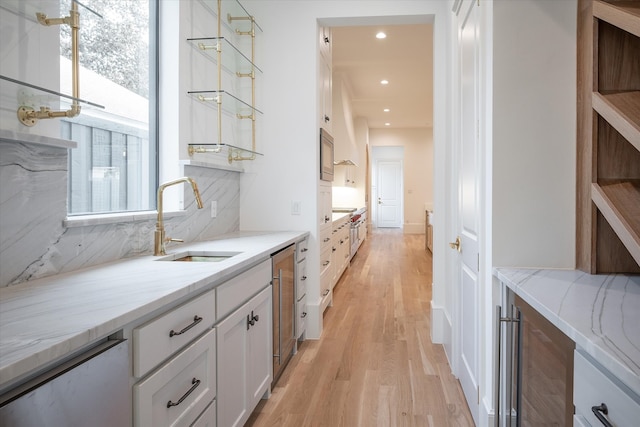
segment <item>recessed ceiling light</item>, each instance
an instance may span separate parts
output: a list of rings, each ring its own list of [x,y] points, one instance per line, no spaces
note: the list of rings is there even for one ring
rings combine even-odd
[[[382,39],[386,38],[386,34],[385,33],[381,31],[376,34],[376,38],[378,39]]]
[[[389,83],[388,80],[381,80],[380,84],[381,83],[383,85],[387,85]]]
[[[391,124],[387,122],[386,124],[385,122],[385,126],[390,126]]]
[[[387,112],[391,111],[390,110],[389,108],[386,108],[382,111]]]

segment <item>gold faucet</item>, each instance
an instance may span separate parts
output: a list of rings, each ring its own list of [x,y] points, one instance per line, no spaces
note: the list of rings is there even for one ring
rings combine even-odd
[[[188,177],[184,177],[162,184],[158,187],[157,200],[158,205],[157,210],[158,214],[154,236],[154,255],[157,256],[166,254],[165,247],[165,243],[170,241],[181,242],[184,240],[165,237],[165,231],[163,221],[163,193],[164,189],[170,186],[178,184],[183,182],[191,184],[195,197],[198,209],[202,209],[203,205],[199,191],[194,180]]]

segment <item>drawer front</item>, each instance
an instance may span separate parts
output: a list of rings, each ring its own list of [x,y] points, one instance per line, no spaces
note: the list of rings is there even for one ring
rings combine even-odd
[[[598,426],[603,425],[592,412],[592,407],[605,403],[608,409],[608,413],[605,417],[615,426],[627,426],[636,425],[640,419],[640,398],[623,385],[612,379],[591,362],[587,356],[576,350],[574,354],[574,401],[576,416],[584,418],[591,426]]]
[[[191,427],[216,427],[216,405],[217,401],[215,399],[205,410],[198,418],[195,422]]]
[[[306,254],[308,253],[308,237],[305,237],[303,240],[296,243],[296,259],[298,262],[306,258]]]
[[[320,251],[322,252],[331,247],[332,228],[331,227],[327,227],[327,228],[321,230],[320,233]]]
[[[300,300],[306,293],[307,273],[307,264],[306,259],[297,263],[296,268],[296,301]]]
[[[133,387],[134,399],[134,422],[136,426],[152,426],[156,427],[167,426],[190,426],[216,396],[216,364],[215,360],[216,330],[212,329],[169,361],[153,374]]]
[[[296,314],[295,331],[295,337],[299,338],[306,329],[306,318],[307,314],[306,303],[306,296],[303,296],[296,304],[296,309],[295,316]]]
[[[201,296],[196,298],[133,330],[133,364],[134,376],[139,378],[143,376],[177,351],[186,345],[215,323],[215,292],[212,290]]]
[[[331,269],[331,262],[332,248],[330,244],[326,249],[321,252],[320,257],[320,272],[321,276],[325,274],[327,271]]]
[[[229,280],[216,288],[216,308],[217,320],[220,320],[250,299],[271,282],[272,274],[271,260],[265,260],[265,261],[246,272]]]

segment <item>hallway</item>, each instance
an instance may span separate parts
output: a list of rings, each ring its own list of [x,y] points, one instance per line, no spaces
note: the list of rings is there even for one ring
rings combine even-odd
[[[270,399],[261,401],[246,425],[251,427],[276,426],[370,427],[375,426],[474,426],[458,381],[452,376],[442,346],[430,343],[430,308],[432,273],[431,256],[424,248],[424,235],[404,235],[400,229],[374,229],[334,289],[333,305],[324,313],[324,330],[320,340],[303,342],[274,389]]]

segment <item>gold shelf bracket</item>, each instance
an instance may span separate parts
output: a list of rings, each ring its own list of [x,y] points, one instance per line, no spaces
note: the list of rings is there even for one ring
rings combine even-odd
[[[38,111],[28,106],[20,106],[17,111],[18,118],[23,125],[31,127],[35,125],[40,119],[45,119],[65,117],[72,118],[80,114],[81,108],[78,101],[79,97],[79,66],[78,43],[78,34],[80,27],[80,16],[76,2],[72,1],[71,6],[70,15],[62,18],[49,18],[43,13],[36,13],[36,17],[39,23],[44,26],[63,25],[69,25],[71,28],[72,50],[72,93],[73,99],[72,104],[69,110],[53,111],[48,107],[41,106]]]

